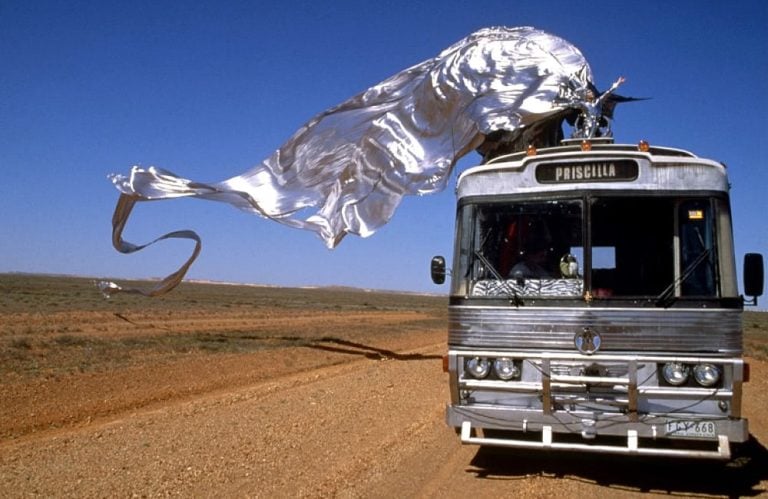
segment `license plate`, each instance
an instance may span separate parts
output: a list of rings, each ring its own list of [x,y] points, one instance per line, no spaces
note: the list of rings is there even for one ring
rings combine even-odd
[[[716,435],[716,424],[713,422],[689,421],[670,421],[666,423],[666,432],[667,436],[704,437],[714,438]]]

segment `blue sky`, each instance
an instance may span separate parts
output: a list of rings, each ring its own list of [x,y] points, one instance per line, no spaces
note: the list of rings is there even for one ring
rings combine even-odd
[[[199,181],[214,182],[240,174],[266,157],[311,117],[399,71],[428,58],[477,29],[488,26],[535,26],[562,37],[581,49],[591,66],[599,88],[606,88],[621,74],[628,78],[620,93],[652,99],[619,107],[614,125],[617,141],[635,143],[639,140],[686,149],[727,163],[731,177],[737,260],[746,252],[768,253],[766,222],[768,174],[768,1],[723,1],[563,2],[517,1],[261,2],[218,1],[164,2],[0,1],[0,258],[0,272],[19,271],[136,278],[161,277],[175,270],[192,250],[190,241],[166,241],[135,255],[121,255],[111,247],[111,216],[118,194],[106,177],[110,172],[127,173],[132,165],[158,166]],[[203,237],[203,250],[188,278],[294,286],[331,284],[397,290],[447,292],[431,283],[428,274],[429,259],[436,254],[452,254],[455,174],[480,160],[474,152],[461,160],[448,189],[437,195],[406,198],[391,222],[370,238],[347,237],[336,250],[328,250],[316,235],[244,213],[227,205],[198,200],[173,200],[138,204],[124,234],[129,241],[141,244],[171,230],[194,229]]]

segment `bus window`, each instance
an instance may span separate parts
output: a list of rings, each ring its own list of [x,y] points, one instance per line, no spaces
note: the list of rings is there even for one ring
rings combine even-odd
[[[571,253],[571,249],[583,246],[582,237],[583,229],[582,202],[578,200],[551,200],[504,203],[500,202],[478,205],[467,205],[462,208],[462,213],[473,213],[469,216],[460,215],[461,227],[459,255],[467,255],[466,260],[460,258],[458,273],[467,275],[471,294],[477,296],[497,296],[580,297],[584,291],[580,263]]]
[[[592,253],[591,272],[592,292],[597,297],[622,296],[655,296],[662,292],[674,278],[674,200],[667,198],[645,197],[595,198],[592,203],[591,233]]]
[[[594,297],[601,298],[607,298],[613,296],[616,286],[615,282],[616,266],[616,248],[613,246],[596,246],[592,248],[592,258],[591,262],[592,276],[592,293]]]
[[[713,217],[711,215],[711,206],[708,200],[691,200],[681,203],[678,211],[680,247],[680,296],[712,296],[716,294],[716,273],[715,262]]]

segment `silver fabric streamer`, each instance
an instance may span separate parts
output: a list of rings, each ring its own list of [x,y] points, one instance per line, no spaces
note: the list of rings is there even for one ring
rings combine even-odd
[[[217,183],[204,184],[185,179],[160,168],[135,166],[127,176],[116,174],[109,176],[122,195],[135,200],[152,200],[182,197],[195,197],[224,202],[293,227],[314,230],[331,249],[348,233],[368,237],[391,218],[403,195],[432,193],[443,189],[458,158],[480,145],[486,134],[499,130],[514,131],[569,107],[557,100],[563,88],[581,88],[592,79],[588,64],[577,48],[558,37],[530,27],[512,28],[498,27],[479,30],[430,59],[403,71],[313,118],[268,158],[245,173]],[[122,241],[121,233],[126,220],[120,220],[116,211],[112,238],[120,252],[132,244]],[[106,295],[121,290],[113,283],[103,284]],[[184,270],[190,265],[196,254],[185,263]]]

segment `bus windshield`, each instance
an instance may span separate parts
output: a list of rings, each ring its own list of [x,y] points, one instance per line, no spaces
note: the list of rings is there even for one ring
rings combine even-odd
[[[718,297],[716,230],[713,202],[709,198],[590,196],[571,199],[541,200],[463,204],[459,213],[459,236],[453,288],[455,294],[515,298],[576,298],[649,297],[663,304],[678,297]]]

